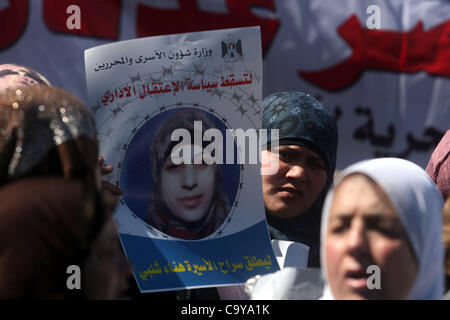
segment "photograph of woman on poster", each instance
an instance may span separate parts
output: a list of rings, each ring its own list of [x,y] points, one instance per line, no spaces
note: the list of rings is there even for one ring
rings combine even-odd
[[[209,142],[203,142],[202,146],[191,144],[191,160],[189,164],[184,163],[178,164],[173,163],[171,156],[173,148],[178,145],[180,141],[171,141],[171,133],[177,129],[186,129],[194,138],[194,121],[201,121],[202,125],[201,137],[206,130],[216,127],[213,120],[200,111],[192,110],[184,110],[176,113],[163,122],[157,131],[151,147],[150,159],[153,182],[153,189],[148,199],[146,223],[170,236],[186,240],[195,240],[204,238],[215,232],[223,223],[230,209],[229,203],[223,187],[222,175],[220,166],[216,164],[207,165],[203,160],[199,165],[193,160],[202,156],[203,150]]]

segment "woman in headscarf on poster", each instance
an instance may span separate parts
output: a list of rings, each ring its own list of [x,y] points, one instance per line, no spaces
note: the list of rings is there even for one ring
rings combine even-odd
[[[442,299],[444,291],[443,255],[441,210],[443,203],[442,198],[436,186],[423,169],[408,160],[393,158],[381,158],[357,163],[344,170],[339,176],[334,188],[330,191],[324,204],[322,230],[322,253],[323,276],[326,282],[323,299]]]
[[[165,234],[178,238],[188,240],[195,240],[204,238],[215,232],[223,223],[230,209],[227,197],[223,188],[221,167],[217,164],[205,164],[203,157],[203,151],[208,143],[202,142],[202,145],[191,144],[191,163],[174,164],[172,160],[172,151],[180,142],[171,140],[172,132],[177,129],[186,129],[192,138],[196,135],[203,135],[206,130],[216,128],[214,121],[200,111],[192,110],[184,110],[170,116],[159,128],[152,142],[150,159],[153,182],[153,188],[147,204],[147,223]],[[194,132],[194,121],[201,121],[202,132]],[[194,161],[201,156],[198,164]]]
[[[261,154],[264,162],[278,161],[278,172],[272,175],[262,175],[263,193],[269,232],[272,239],[293,241],[305,244],[309,247],[309,256],[308,267],[318,268],[320,264],[320,226],[322,205],[328,190],[333,181],[336,162],[337,143],[338,139],[337,128],[334,116],[319,102],[309,95],[299,92],[278,92],[270,95],[263,100],[263,106],[262,129],[268,129],[268,142]],[[279,129],[279,146],[276,153],[272,153],[270,141],[273,137],[269,134],[271,129]]]

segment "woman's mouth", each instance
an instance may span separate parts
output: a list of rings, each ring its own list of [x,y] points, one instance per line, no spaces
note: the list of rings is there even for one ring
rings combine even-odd
[[[368,277],[369,275],[362,269],[357,269],[359,270],[347,271],[345,274],[345,283],[352,289],[356,291],[360,291],[369,289],[368,288],[367,281],[368,281]]]
[[[297,190],[295,188],[289,187],[282,187],[284,188],[279,188],[278,194],[282,197],[285,198],[293,198],[300,197],[301,195],[301,193]]]
[[[182,205],[184,207],[188,209],[194,209],[199,205],[201,200],[203,196],[203,194],[197,194],[199,195],[195,195],[181,198],[177,199]]]

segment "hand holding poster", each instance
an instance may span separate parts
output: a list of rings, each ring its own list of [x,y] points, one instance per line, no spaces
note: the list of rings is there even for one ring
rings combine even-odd
[[[262,94],[262,59],[259,27],[251,27],[146,38],[118,42],[86,50],[85,59],[89,102],[96,114],[102,155],[116,168],[110,181],[125,191],[115,215],[121,241],[128,259],[133,264],[135,277],[141,291],[145,292],[243,283],[252,276],[277,271],[278,266],[272,251],[266,226],[261,188],[260,167],[255,158],[259,156],[256,128],[259,128]],[[246,150],[246,137],[251,150]]]

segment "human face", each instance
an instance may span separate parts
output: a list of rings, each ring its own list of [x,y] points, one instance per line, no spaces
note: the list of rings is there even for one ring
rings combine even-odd
[[[360,174],[347,176],[338,186],[332,202],[325,244],[326,275],[332,292],[336,299],[403,299],[407,297],[415,281],[417,273],[417,263],[402,224],[392,204],[381,188],[374,182],[365,176]],[[367,273],[367,269],[371,264],[380,267],[380,289],[368,289],[367,280],[373,273]]]
[[[215,165],[208,165],[204,163],[198,164],[183,164],[177,165],[172,162],[169,156],[164,163],[161,178],[161,184],[163,201],[174,216],[186,222],[195,222],[205,217],[209,209],[215,188],[215,175],[216,169]],[[202,155],[201,153],[194,154],[193,159]],[[195,163],[193,160],[191,163]]]
[[[131,274],[131,269],[123,253],[113,221],[110,217],[105,224],[101,232],[94,242],[90,255],[85,264],[85,279],[84,287],[86,291],[86,298],[97,300],[126,299],[125,293],[128,289],[128,279]]]
[[[262,175],[262,181],[263,193],[265,206],[269,213],[275,217],[287,219],[295,217],[308,210],[316,200],[325,185],[327,178],[326,166],[324,162],[317,153],[306,147],[295,145],[285,145],[277,147],[278,155],[274,152],[268,150],[262,151],[262,162],[270,166],[272,161],[278,161],[278,172],[273,175]]]

